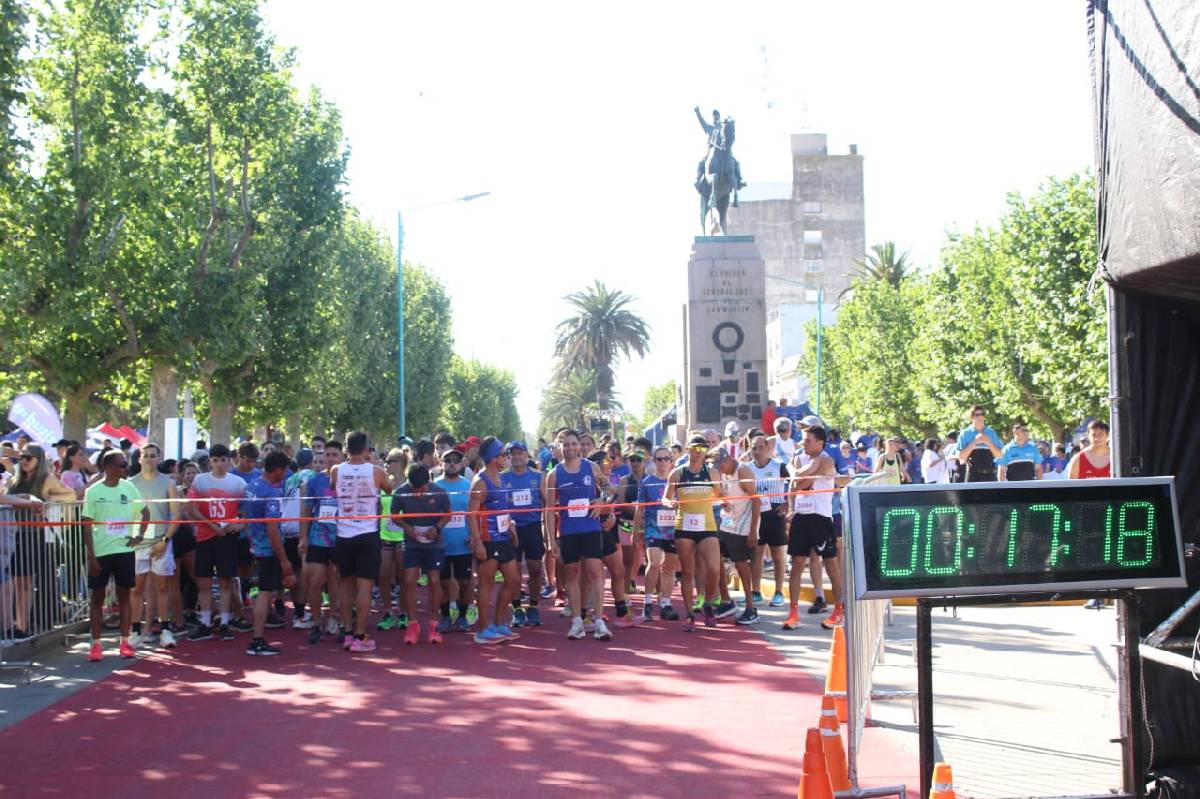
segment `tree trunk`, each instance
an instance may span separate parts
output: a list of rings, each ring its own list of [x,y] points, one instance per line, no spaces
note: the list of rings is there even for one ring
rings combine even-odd
[[[64,404],[63,431],[65,438],[84,443],[87,435],[87,415],[91,392],[82,392],[80,393],[63,395]]]
[[[287,442],[297,450],[301,447],[301,415],[297,412],[287,419]]]
[[[182,397],[182,413],[185,418],[195,418],[195,411],[194,400],[191,385],[185,384],[183,388]]]
[[[156,357],[152,362],[150,389],[150,405],[147,437],[150,441],[162,444],[165,432],[165,419],[178,416],[178,377],[174,365]]]
[[[235,403],[224,401],[218,401],[210,393],[210,445],[220,443],[228,446],[231,444],[233,419],[236,408]]]

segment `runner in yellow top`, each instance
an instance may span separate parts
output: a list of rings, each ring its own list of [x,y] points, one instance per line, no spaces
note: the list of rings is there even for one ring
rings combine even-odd
[[[687,452],[689,462],[674,469],[669,478],[664,497],[664,507],[677,507],[675,540],[682,572],[681,591],[688,614],[683,623],[683,630],[690,633],[694,628],[694,613],[691,609],[697,557],[699,553],[704,571],[702,578],[705,600],[703,610],[706,626],[716,626],[715,611],[711,601],[719,595],[720,551],[713,505],[721,500],[720,491],[713,483],[706,461],[710,449],[704,436],[694,436],[689,441]]]

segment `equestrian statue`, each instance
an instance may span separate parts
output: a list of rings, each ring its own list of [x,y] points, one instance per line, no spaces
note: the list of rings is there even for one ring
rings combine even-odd
[[[706,156],[698,163],[695,186],[700,196],[700,220],[702,232],[706,232],[710,235],[726,235],[726,216],[731,198],[733,207],[737,207],[737,191],[747,185],[741,180],[740,165],[731,153],[735,138],[735,123],[731,117],[722,118],[719,111],[712,111],[712,123],[706,121],[697,105],[694,111],[708,139]]]

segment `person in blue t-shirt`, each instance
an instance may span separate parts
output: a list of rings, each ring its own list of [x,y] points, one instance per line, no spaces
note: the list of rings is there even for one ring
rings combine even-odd
[[[996,471],[995,460],[1002,455],[1002,442],[995,430],[985,424],[986,410],[978,404],[971,407],[971,424],[961,432],[958,439],[959,461],[967,467],[964,482],[987,482],[996,480]]]
[[[507,444],[506,451],[510,460],[510,468],[501,473],[502,485],[507,492],[513,510],[512,518],[517,534],[517,562],[524,560],[528,574],[528,611],[521,607],[520,593],[513,597],[513,628],[526,625],[541,626],[540,612],[538,606],[544,581],[544,562],[546,547],[542,516],[542,474],[532,468],[528,450],[524,442],[517,440]]]
[[[266,643],[264,633],[267,615],[276,592],[294,586],[295,580],[292,566],[287,558],[279,528],[279,522],[270,520],[281,518],[284,482],[289,460],[283,452],[272,452],[266,459],[263,473],[247,486],[245,516],[253,520],[247,524],[251,552],[257,559],[259,567],[258,594],[253,605],[254,636],[246,651],[249,656],[279,655],[281,650]]]
[[[308,637],[309,644],[319,643],[323,631],[334,636],[339,628],[338,615],[334,609],[338,592],[338,574],[333,559],[336,540],[338,505],[336,493],[331,487],[328,469],[341,462],[342,452],[340,441],[326,442],[324,452],[314,454],[313,468],[316,472],[304,485],[301,490],[305,518],[301,521],[298,553],[304,561],[303,576],[306,596],[313,615],[313,621]],[[322,588],[328,584],[331,607],[329,612],[323,615]]]
[[[1019,481],[1041,479],[1043,471],[1041,454],[1036,444],[1030,440],[1029,433],[1024,420],[1019,420],[1012,426],[1013,440],[1004,446],[1001,456],[996,462],[999,469],[999,481]]]
[[[471,481],[464,476],[464,455],[454,448],[441,453],[442,477],[433,483],[449,495],[451,510],[450,519],[441,532],[445,555],[441,573],[443,603],[439,631],[446,632],[456,629],[461,632],[469,631],[468,609],[471,605],[474,594],[472,575],[473,557],[470,544],[470,537],[465,515],[469,505]],[[456,621],[451,618],[450,601],[457,596],[458,615]]]
[[[1046,479],[1065,479],[1069,461],[1066,457],[1065,445],[1058,443],[1053,446],[1052,455],[1043,459],[1043,477]]]

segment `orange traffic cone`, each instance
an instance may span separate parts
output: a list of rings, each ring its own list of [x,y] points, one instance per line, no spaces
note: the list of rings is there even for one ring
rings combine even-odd
[[[824,766],[824,756],[817,752],[806,752],[804,756],[802,774],[798,790],[797,799],[834,799],[833,790]]]
[[[820,729],[816,728],[807,728],[805,753],[813,752],[818,753],[823,755],[824,753]]]
[[[940,762],[935,764],[929,799],[956,799],[956,795],[954,790],[951,766],[947,763]]]
[[[833,632],[825,690],[826,695],[831,695],[835,700],[836,711],[838,720],[843,723],[848,722],[848,707],[846,695],[847,687],[847,667],[845,633],[843,627],[836,627]]]
[[[836,791],[846,790],[851,788],[848,772],[848,765],[845,751],[840,734],[840,726],[835,717],[822,714],[819,726],[821,738],[821,744],[832,788]]]

